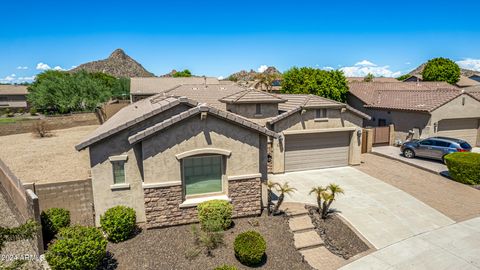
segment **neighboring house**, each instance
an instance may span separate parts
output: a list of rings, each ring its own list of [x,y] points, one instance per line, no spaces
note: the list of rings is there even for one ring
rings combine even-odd
[[[181,85],[201,84],[208,85],[216,85],[221,84],[217,78],[209,77],[134,77],[130,79],[131,83],[130,96],[131,94],[131,101],[134,102],[147,97],[160,93],[162,93],[168,90]]]
[[[203,201],[213,199],[231,200],[235,216],[259,215],[266,194],[264,185],[267,179],[268,166],[273,164],[273,173],[360,164],[361,128],[363,120],[369,117],[347,105],[312,95],[276,95],[256,90],[247,90],[236,85],[190,85],[184,84],[133,103],[121,110],[76,146],[77,150],[89,149],[96,219],[97,226],[100,216],[109,208],[120,204],[134,207],[139,222],[146,222],[148,228],[190,223],[196,220],[196,205]],[[131,84],[134,92],[137,85]]]
[[[28,107],[27,100],[27,95],[28,93],[27,86],[15,85],[0,85],[0,109],[4,108],[15,109],[24,109]]]
[[[399,81],[395,78],[389,77],[374,77],[372,80],[372,82],[397,82]],[[346,77],[347,81],[347,82],[351,83],[352,82],[364,82],[365,78],[366,77]]]
[[[480,82],[468,77],[461,75],[458,82],[455,85],[461,88],[468,87],[470,87],[480,85]],[[418,74],[414,75],[413,75],[408,78],[403,81],[405,82],[419,82],[423,81],[423,79],[422,75]]]
[[[464,91],[445,82],[401,82],[399,83],[351,83],[347,101],[349,105],[371,116],[371,120],[365,121],[363,125],[376,127],[394,124],[395,128],[395,138],[404,142],[410,130],[415,131],[414,138],[421,138],[435,136],[446,136],[464,139],[474,146],[480,144],[479,135],[480,103],[480,98],[477,91]]]
[[[475,74],[470,76],[469,75],[469,79],[475,80],[476,81],[480,83],[480,74]]]

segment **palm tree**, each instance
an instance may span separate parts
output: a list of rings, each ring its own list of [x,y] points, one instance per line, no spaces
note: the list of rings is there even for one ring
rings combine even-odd
[[[329,209],[331,205],[335,199],[338,194],[344,194],[344,190],[338,185],[332,183],[327,186],[327,191],[324,191],[321,196],[324,201],[323,200],[322,215],[322,219],[326,219],[329,212]]]
[[[285,195],[286,194],[290,195],[292,192],[296,191],[296,188],[292,187],[289,186],[288,182],[286,182],[282,185],[278,185],[277,187],[277,191],[280,192],[280,195],[276,204],[273,211],[274,214],[277,213],[280,207],[280,206],[283,202]]]
[[[313,187],[309,193],[310,196],[313,192],[315,194],[317,202],[319,214],[321,212],[322,206],[322,194],[327,190],[326,188],[321,186],[316,186],[318,187]]]
[[[271,215],[272,211],[271,207],[272,203],[272,189],[280,186],[279,183],[275,182],[269,180],[267,183],[267,209],[268,215]]]

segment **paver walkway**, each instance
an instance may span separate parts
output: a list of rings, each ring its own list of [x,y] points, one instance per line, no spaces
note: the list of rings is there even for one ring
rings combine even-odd
[[[433,174],[400,162],[372,154],[363,154],[362,159],[363,163],[355,168],[397,188],[401,189],[447,216],[456,221],[461,221],[480,216],[480,191],[463,184],[449,180],[442,176]]]
[[[451,219],[405,192],[358,170],[352,167],[341,167],[328,169],[288,173],[280,175],[270,175],[269,179],[278,182],[288,182],[298,190],[291,196],[286,196],[285,201],[309,203],[315,204],[315,197],[308,194],[312,187],[319,185],[325,186],[332,182],[338,184],[345,190],[345,194],[340,196],[332,206],[338,210],[342,216],[350,222],[375,248],[379,249],[415,235],[436,229],[454,223]]]
[[[443,227],[399,242],[365,256],[341,268],[343,270],[360,270],[369,269],[373,270],[388,269],[427,269],[444,270],[458,269],[467,270],[469,269],[476,270],[480,269],[480,218],[475,218],[470,220]]]
[[[330,270],[337,269],[346,263],[347,261],[342,258],[337,256],[329,251],[324,245],[324,242],[315,230],[307,211],[304,206],[304,204],[294,203],[284,203],[282,206],[282,210],[284,210],[289,218],[289,226],[294,235],[294,244],[296,248],[302,255],[307,263],[315,269]]]

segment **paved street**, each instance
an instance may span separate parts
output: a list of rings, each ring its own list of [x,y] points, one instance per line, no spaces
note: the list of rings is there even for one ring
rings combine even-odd
[[[462,222],[454,224],[409,238],[377,251],[363,257],[341,268],[343,270],[363,270],[368,269],[372,270],[389,269],[412,269],[419,270],[423,269],[427,270],[431,269],[440,270],[463,269],[461,270],[474,269],[480,269],[480,218],[476,218]]]
[[[375,178],[352,167],[341,167],[328,169],[297,172],[269,176],[271,180],[279,182],[288,182],[299,190],[291,196],[286,196],[286,201],[293,201],[307,203],[315,203],[314,195],[308,195],[311,188],[318,185],[327,185],[335,182],[345,189],[345,195],[340,195],[332,207],[337,209],[373,246],[379,249],[416,235],[452,224],[454,221],[428,205],[399,189]]]

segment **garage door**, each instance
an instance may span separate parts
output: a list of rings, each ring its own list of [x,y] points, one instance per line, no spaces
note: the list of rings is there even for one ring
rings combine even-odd
[[[477,146],[478,126],[478,119],[450,119],[444,120],[439,121],[437,135],[439,136],[443,136],[461,139],[465,140],[473,146]]]
[[[351,132],[331,132],[329,133],[290,134],[285,136],[285,171],[293,171],[317,169],[331,167],[348,166],[349,146],[350,136]]]

